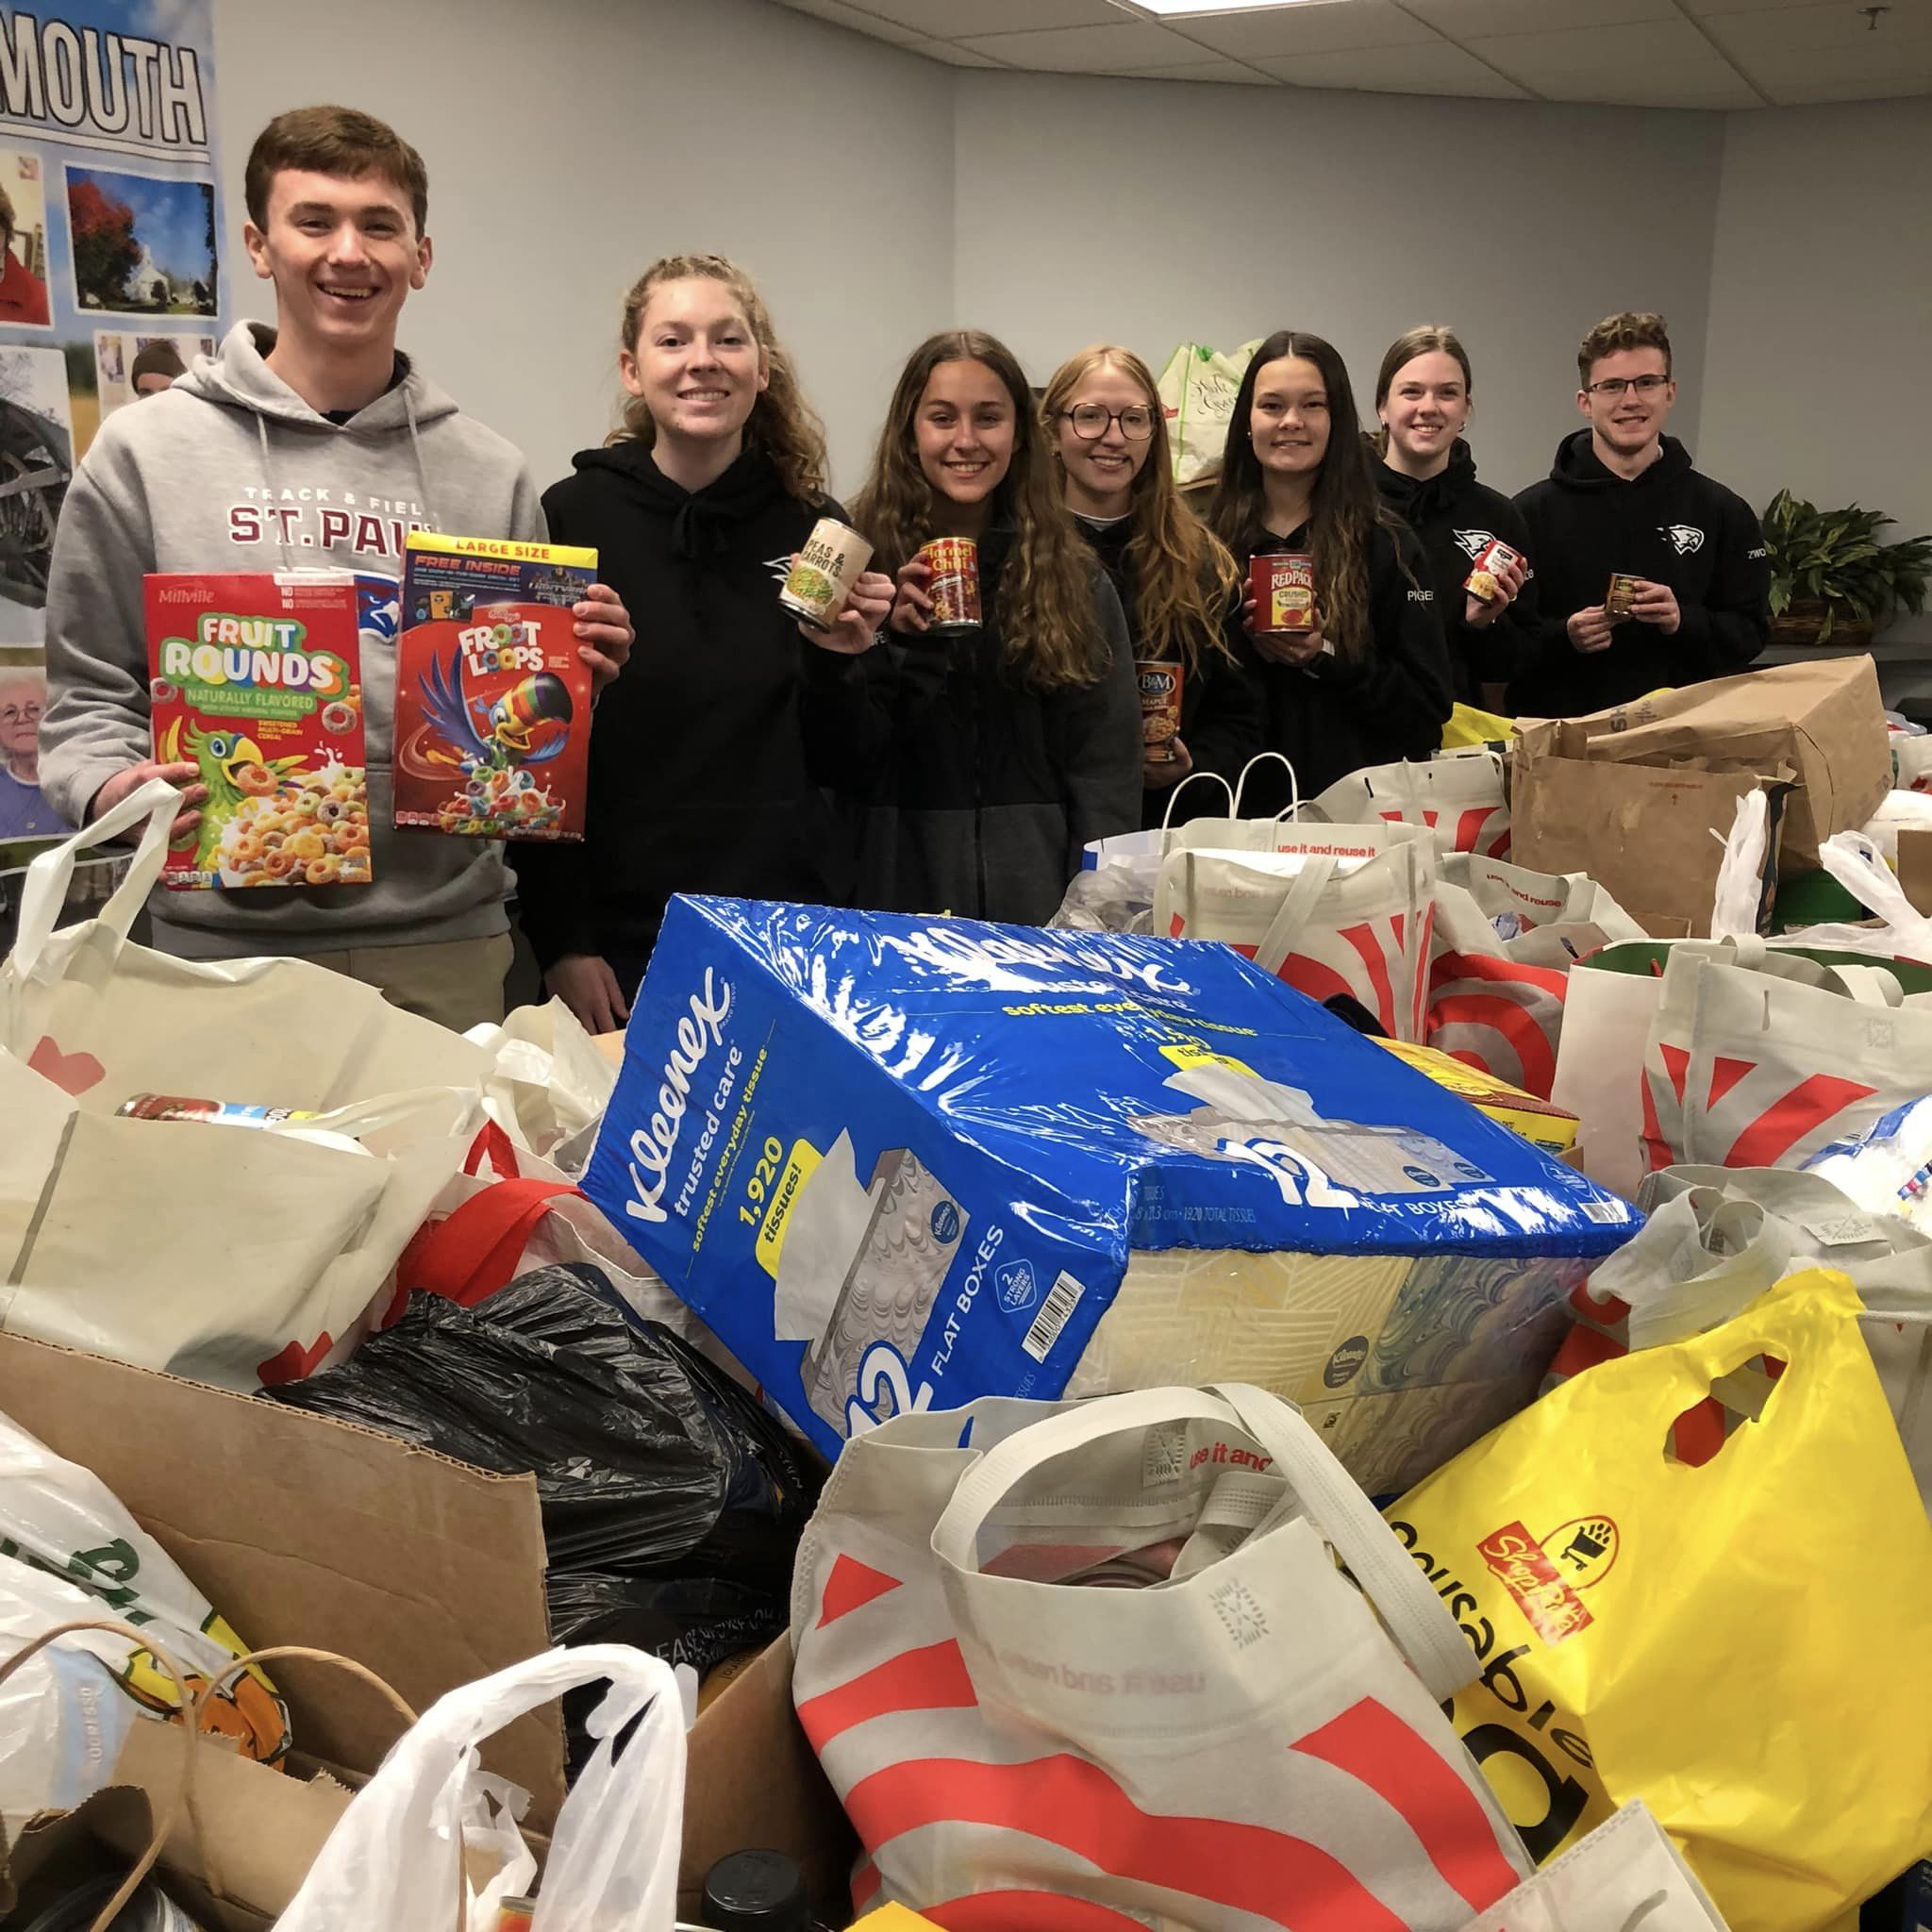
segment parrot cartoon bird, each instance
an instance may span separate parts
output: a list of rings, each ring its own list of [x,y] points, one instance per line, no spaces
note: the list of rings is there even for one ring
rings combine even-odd
[[[536,743],[538,731],[546,724],[567,725],[574,714],[571,695],[561,677],[544,671],[525,678],[490,704],[470,695],[460,651],[453,649],[446,666],[432,659],[422,682],[424,708],[427,719],[456,756],[437,755],[466,769],[503,769],[541,763],[560,754],[568,741],[568,731],[557,730],[540,749]]]
[[[183,721],[176,719],[164,734],[160,753],[161,762],[193,762],[198,768],[199,780],[208,790],[198,832],[187,835],[193,842],[195,870],[211,871],[226,823],[236,815],[245,796],[273,793],[286,775],[301,767],[304,758],[299,754],[270,760],[247,734],[230,729],[206,730],[190,723],[184,735]]]

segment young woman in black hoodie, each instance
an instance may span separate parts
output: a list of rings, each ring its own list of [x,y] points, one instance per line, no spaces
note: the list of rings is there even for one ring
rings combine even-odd
[[[1121,599],[1137,663],[1173,664],[1181,679],[1179,728],[1161,756],[1149,744],[1143,759],[1142,824],[1161,824],[1178,783],[1198,770],[1234,780],[1261,747],[1265,717],[1255,656],[1241,629],[1225,622],[1241,600],[1241,569],[1184,501],[1174,478],[1163,408],[1153,374],[1137,355],[1124,347],[1096,344],[1064,362],[1046,386],[1041,408],[1070,510]],[[1177,820],[1215,809],[1215,788],[1196,787],[1181,800]]]
[[[753,284],[722,257],[672,257],[653,264],[625,299],[618,364],[630,399],[621,432],[575,458],[575,475],[547,491],[542,503],[554,541],[597,549],[601,574],[641,621],[638,645],[623,675],[602,694],[592,724],[586,834],[582,846],[512,847],[524,924],[548,985],[593,1033],[621,1025],[649,958],[670,894],[687,891],[837,903],[850,893],[850,848],[823,789],[851,782],[861,768],[867,699],[858,660],[891,607],[892,583],[877,572],[862,576],[830,636],[805,630],[776,601],[791,558],[821,515],[844,516],[824,490],[824,440]]]
[[[1528,526],[1509,498],[1477,481],[1475,462],[1463,434],[1473,407],[1473,375],[1469,357],[1454,332],[1437,325],[1409,329],[1388,349],[1376,381],[1376,483],[1384,501],[1409,525],[1422,543],[1455,675],[1457,697],[1472,705],[1483,704],[1483,686],[1505,685],[1533,661],[1537,653],[1537,599],[1532,562],[1497,576],[1498,596],[1485,600],[1464,589],[1475,559],[1491,541],[1500,541],[1528,559]]]
[[[1419,542],[1377,495],[1346,369],[1329,342],[1299,331],[1279,331],[1263,341],[1243,375],[1227,434],[1223,470],[1208,523],[1243,566],[1257,553],[1294,552],[1312,556],[1318,628],[1307,634],[1255,634],[1252,592],[1241,615],[1259,654],[1268,718],[1266,746],[1288,756],[1305,797],[1363,767],[1432,754],[1454,702],[1451,667]],[[1286,781],[1268,777],[1270,766],[1257,773],[1247,795],[1262,809],[1288,803]]]
[[[1058,908],[1086,841],[1136,828],[1141,819],[1141,732],[1130,646],[1118,597],[1081,540],[1061,502],[1030,391],[1017,359],[992,337],[970,329],[934,336],[912,354],[894,390],[870,479],[854,507],[854,522],[899,583],[886,643],[860,661],[874,694],[877,774],[861,797],[860,903],[907,911],[945,911],[1026,924],[1042,924]],[[934,634],[930,567],[916,554],[928,540],[948,536],[974,540],[984,620],[976,630]]]

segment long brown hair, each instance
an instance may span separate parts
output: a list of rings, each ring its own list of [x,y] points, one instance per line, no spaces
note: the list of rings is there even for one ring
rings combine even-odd
[[[1239,558],[1265,526],[1266,501],[1263,471],[1251,436],[1254,394],[1261,369],[1288,357],[1314,364],[1325,389],[1330,426],[1329,440],[1310,499],[1309,535],[1323,633],[1341,654],[1356,658],[1374,646],[1369,615],[1369,566],[1374,531],[1379,524],[1394,536],[1403,526],[1379,497],[1347,370],[1338,351],[1324,339],[1286,329],[1270,335],[1258,347],[1244,375],[1229,425],[1222,472],[1209,508],[1208,524]]]
[[[769,312],[747,274],[726,258],[714,255],[669,256],[651,264],[632,286],[624,300],[620,348],[634,355],[650,296],[659,287],[675,281],[702,278],[721,282],[740,305],[768,375],[767,386],[756,400],[745,427],[745,445],[760,447],[771,458],[789,495],[811,507],[824,499],[827,455],[823,423],[803,397],[793,364],[776,337]],[[633,440],[647,449],[655,442],[656,425],[644,398],[633,396],[625,404],[623,427],[607,438],[607,444]]]
[[[991,504],[993,524],[1010,523],[1016,534],[998,596],[1005,659],[1035,690],[1049,691],[1095,682],[1107,670],[1108,645],[1095,607],[1097,567],[1062,501],[1025,376],[1013,354],[990,334],[958,329],[932,336],[912,353],[895,387],[876,449],[872,474],[852,507],[853,523],[874,545],[874,569],[895,574],[935,533],[941,511],[938,496],[918,460],[914,419],[934,371],[949,361],[977,360],[994,373],[1010,400],[1016,417],[1013,457]]]
[[[1377,412],[1386,405],[1395,377],[1408,362],[1427,354],[1440,353],[1452,357],[1459,365],[1465,381],[1465,399],[1473,399],[1473,369],[1467,353],[1454,330],[1443,325],[1422,325],[1408,330],[1396,339],[1386,353],[1378,374],[1374,400]],[[1390,443],[1387,425],[1379,425],[1372,439],[1378,453],[1386,454]]]
[[[1086,348],[1061,365],[1047,385],[1041,406],[1041,421],[1057,457],[1059,421],[1085,377],[1104,366],[1119,370],[1141,391],[1154,424],[1146,458],[1131,485],[1130,531],[1123,561],[1135,589],[1135,619],[1142,640],[1157,656],[1174,658],[1197,669],[1206,649],[1233,658],[1223,633],[1223,614],[1239,591],[1241,575],[1230,553],[1184,501],[1174,479],[1168,434],[1158,385],[1148,366],[1131,349],[1102,343]]]

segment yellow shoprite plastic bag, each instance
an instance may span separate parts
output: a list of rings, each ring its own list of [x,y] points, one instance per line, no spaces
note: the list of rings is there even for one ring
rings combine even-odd
[[[1507,742],[1516,730],[1515,720],[1457,702],[1442,728],[1440,749],[1448,750]]]
[[[1481,1678],[1454,1699],[1454,1721],[1541,1864],[1639,1796],[1671,1833],[1737,1932],[1815,1932],[1932,1849],[1932,1652],[1924,1636],[1932,1591],[1932,1533],[1857,1319],[1858,1300],[1843,1275],[1819,1269],[1779,1283],[1736,1320],[1704,1336],[1602,1363],[1562,1385],[1446,1465],[1387,1512],[1486,1663]],[[1752,1383],[1766,1397],[1757,1420],[1738,1420],[1716,1457],[1698,1469],[1667,1456],[1672,1422],[1716,1388],[1721,1397]],[[1773,1384],[1751,1367],[1760,1356],[1788,1365]]]

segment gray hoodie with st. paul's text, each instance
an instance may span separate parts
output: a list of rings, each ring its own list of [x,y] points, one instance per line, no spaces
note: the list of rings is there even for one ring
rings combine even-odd
[[[121,408],[106,420],[71,484],[58,527],[47,606],[48,709],[40,730],[42,790],[70,823],[79,824],[102,784],[129,764],[153,757],[143,599],[144,575],[341,568],[399,579],[408,531],[541,541],[546,533],[538,495],[518,450],[469,417],[399,357],[400,381],[341,425],[316,412],[265,364],[275,332],[242,323],[166,392]],[[374,881],[371,885],[156,892],[155,941],[168,952],[197,958],[319,953],[488,937],[505,931],[508,876],[499,848],[483,841],[391,829],[394,645],[364,629],[362,673]]]

